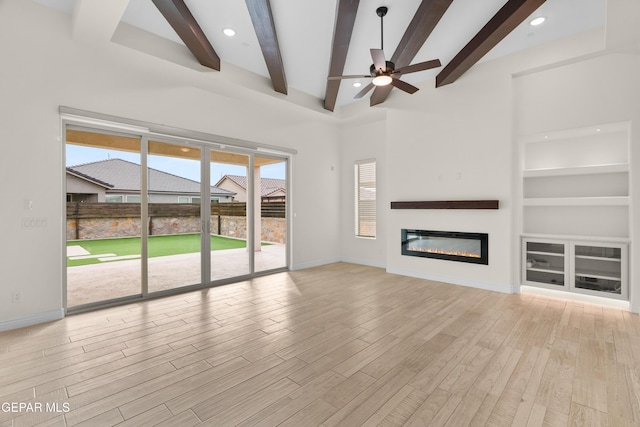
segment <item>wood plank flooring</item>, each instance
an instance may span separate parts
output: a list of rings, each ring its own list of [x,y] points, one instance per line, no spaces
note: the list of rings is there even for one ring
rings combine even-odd
[[[510,295],[388,274],[381,269],[342,263],[270,276],[227,286],[73,316],[52,323],[0,333],[0,427],[16,426],[326,426],[603,426],[620,427],[640,425],[640,317],[622,310],[528,294]],[[17,413],[11,403],[26,405]]]

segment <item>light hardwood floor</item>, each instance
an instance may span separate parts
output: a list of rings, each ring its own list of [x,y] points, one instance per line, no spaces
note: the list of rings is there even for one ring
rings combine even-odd
[[[60,321],[0,334],[0,427],[33,425],[144,426],[250,425],[317,426],[402,425],[413,426],[640,426],[640,317],[622,310],[526,294],[510,295],[388,274],[382,269],[339,263],[326,266],[259,278],[252,281],[152,301],[67,317]],[[10,413],[6,403],[29,403],[34,412]],[[57,404],[59,412],[46,412],[46,405]]]

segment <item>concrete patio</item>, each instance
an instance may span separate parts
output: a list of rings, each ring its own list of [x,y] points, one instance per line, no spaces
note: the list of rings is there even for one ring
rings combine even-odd
[[[141,293],[141,259],[125,260],[67,268],[67,308],[90,303],[139,294]],[[201,283],[201,257],[199,253],[150,258],[148,263],[149,281],[149,293]],[[246,248],[211,251],[211,266],[212,274],[211,281],[226,279],[249,273],[249,260]],[[255,253],[255,271],[259,272],[286,266],[286,248],[284,244],[272,244],[267,246],[262,246],[261,250]]]

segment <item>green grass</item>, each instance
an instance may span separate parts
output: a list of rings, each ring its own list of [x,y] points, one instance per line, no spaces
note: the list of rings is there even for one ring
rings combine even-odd
[[[150,236],[148,242],[149,258],[155,257],[191,253],[196,253],[200,251],[200,234],[183,234],[181,235]],[[67,246],[80,246],[91,254],[113,254],[117,256],[140,255],[141,251],[141,238],[136,236],[131,238],[99,239],[67,242]],[[246,247],[246,241],[216,236],[211,236],[211,251],[220,250],[242,248]],[[67,259],[67,267],[102,263],[95,258],[73,260]],[[268,244],[262,242],[263,246]]]

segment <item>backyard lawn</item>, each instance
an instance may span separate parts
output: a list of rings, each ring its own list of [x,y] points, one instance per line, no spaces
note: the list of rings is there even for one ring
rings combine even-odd
[[[92,264],[96,264],[107,261],[116,261],[125,257],[130,259],[141,254],[141,238],[137,237],[123,238],[71,241],[67,242],[67,247],[80,246],[90,255],[71,256],[67,257],[67,266],[71,267]],[[149,257],[155,257],[200,252],[200,234],[183,234],[181,235],[150,236],[148,246]],[[211,235],[211,251],[220,250],[242,248],[246,247],[246,240],[226,238]],[[107,255],[101,256],[102,260],[97,259],[99,255]]]

